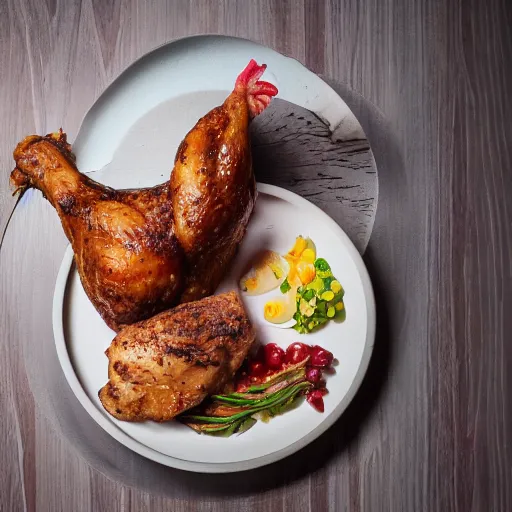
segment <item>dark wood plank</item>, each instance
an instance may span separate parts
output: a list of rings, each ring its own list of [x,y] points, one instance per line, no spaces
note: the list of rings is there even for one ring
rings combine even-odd
[[[431,193],[429,248],[431,292],[429,314],[430,334],[428,371],[431,424],[428,458],[437,470],[429,474],[430,504],[442,503],[455,510],[507,510],[511,507],[512,457],[512,376],[509,370],[512,359],[511,337],[512,275],[510,261],[512,246],[512,219],[509,200],[512,189],[511,157],[512,125],[509,121],[512,111],[510,69],[506,64],[512,57],[512,41],[510,35],[511,10],[503,2],[470,2],[464,7],[434,18],[440,41],[444,43],[443,59],[438,59],[440,47],[430,57],[443,67],[433,78],[438,108],[432,119],[432,132],[437,134],[438,149],[434,163],[438,185]]]

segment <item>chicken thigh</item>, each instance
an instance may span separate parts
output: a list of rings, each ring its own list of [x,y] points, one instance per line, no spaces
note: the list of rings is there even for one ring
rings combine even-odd
[[[39,189],[55,208],[60,218],[66,235],[73,247],[75,261],[85,292],[109,327],[116,331],[123,325],[133,323],[143,318],[147,318],[171,306],[178,298],[183,285],[183,252],[174,233],[171,204],[168,198],[168,188],[166,184],[147,189],[128,191],[117,191],[97,183],[78,171],[74,165],[72,155],[64,133],[60,132],[43,137],[35,136],[28,137],[18,145],[14,153],[17,167],[11,174],[11,181],[19,187],[33,187]]]
[[[109,327],[117,331],[124,326],[145,319],[178,303],[197,299],[212,294],[217,287],[244,234],[255,200],[255,186],[248,129],[250,119],[262,111],[278,91],[273,85],[258,80],[266,68],[252,61],[237,79],[235,87],[223,105],[206,114],[186,136],[178,149],[170,182],[148,189],[118,191],[97,183],[79,172],[74,163],[74,158],[63,131],[45,136],[29,136],[19,143],[14,152],[16,166],[11,175],[11,183],[22,193],[30,187],[39,189],[56,209],[75,254],[75,260],[82,284],[89,298]]]

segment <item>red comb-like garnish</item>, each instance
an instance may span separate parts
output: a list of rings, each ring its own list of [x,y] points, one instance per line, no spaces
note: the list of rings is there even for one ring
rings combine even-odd
[[[259,114],[267,107],[271,100],[278,92],[277,88],[272,83],[257,80],[262,76],[267,66],[263,63],[260,67],[253,58],[241,73],[236,80],[235,89],[239,90],[242,89],[246,91],[251,116],[254,117]]]

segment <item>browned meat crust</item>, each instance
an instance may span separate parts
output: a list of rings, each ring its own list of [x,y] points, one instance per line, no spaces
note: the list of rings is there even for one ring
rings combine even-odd
[[[11,175],[12,184],[20,188],[34,187],[40,189],[59,214],[64,230],[73,247],[77,268],[86,293],[109,327],[117,331],[124,325],[149,317],[176,304],[183,285],[183,253],[174,232],[171,203],[168,198],[168,183],[147,189],[117,191],[93,181],[76,169],[65,134],[61,132],[44,137],[34,136],[28,137],[18,145],[14,153],[17,167]]]
[[[99,398],[107,411],[119,420],[134,421],[152,420],[161,422],[169,420],[178,414],[200,403],[207,395],[220,391],[241,365],[256,336],[237,293],[231,292],[180,305],[172,310],[159,314],[152,318],[124,328],[115,338],[106,352],[109,359],[109,381],[99,392]]]
[[[21,192],[30,187],[38,188],[57,210],[65,232],[72,245],[79,274],[86,293],[107,324],[116,331],[124,326],[149,317],[178,303],[192,301],[212,294],[219,284],[245,232],[254,205],[256,192],[249,137],[249,119],[262,111],[278,91],[273,85],[258,80],[266,68],[252,60],[237,80],[233,91],[221,106],[215,108],[198,121],[182,142],[177,153],[170,182],[148,189],[118,191],[95,182],[77,170],[71,150],[62,131],[42,137],[36,135],[25,138],[14,151],[16,166],[11,175],[11,183]]]

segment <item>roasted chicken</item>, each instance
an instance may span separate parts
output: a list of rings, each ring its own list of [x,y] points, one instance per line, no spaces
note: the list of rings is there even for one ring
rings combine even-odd
[[[218,285],[245,232],[255,200],[255,180],[252,168],[251,150],[248,127],[250,119],[263,111],[278,90],[272,84],[258,81],[266,66],[258,66],[253,59],[237,79],[235,87],[222,106],[215,108],[199,121],[187,135],[178,149],[170,182],[170,192],[173,208],[176,234],[186,255],[189,271],[186,277],[185,289],[182,295],[182,301],[194,300],[212,293]]]
[[[99,184],[77,171],[73,163],[73,156],[62,132],[44,137],[32,136],[19,143],[14,154],[18,167],[11,173],[11,181],[20,186],[31,186],[39,189],[57,210],[67,237],[72,244],[76,264],[85,291],[92,302],[109,327],[117,331],[121,325],[132,323],[161,311],[177,301],[184,282],[184,256],[173,230],[172,207],[168,198],[168,186],[164,184],[154,188],[135,191],[117,191]]]
[[[114,339],[106,352],[109,360],[109,381],[99,392],[99,397],[105,409],[117,419],[128,421],[152,420],[161,422],[170,420],[179,413],[197,405],[208,395],[221,391],[241,365],[256,336],[239,298],[234,291],[181,305],[172,310],[161,313],[152,318],[124,328]]]
[[[222,105],[207,113],[185,137],[177,152],[170,182],[148,189],[117,191],[99,184],[79,172],[65,134],[61,131],[47,136],[29,136],[19,143],[14,152],[16,166],[11,175],[11,183],[22,193],[30,187],[40,189],[57,211],[65,232],[73,247],[77,268],[86,293],[107,324],[116,331],[125,326],[149,317],[178,303],[195,300],[212,294],[218,285],[244,234],[255,200],[255,186],[248,129],[249,121],[266,107],[277,91],[273,85],[259,80],[265,69],[252,60],[236,81],[235,88]]]

